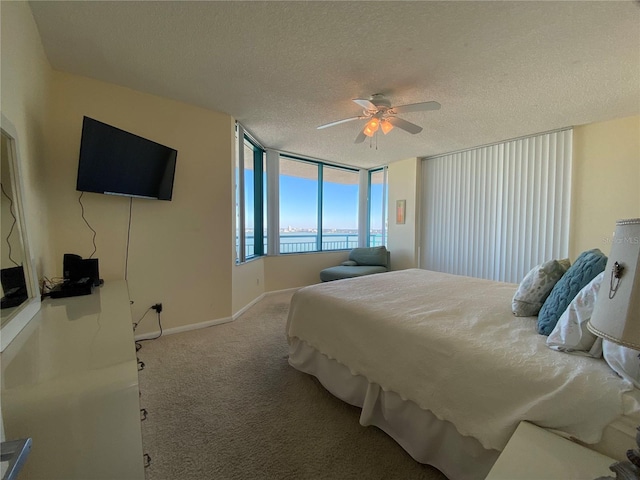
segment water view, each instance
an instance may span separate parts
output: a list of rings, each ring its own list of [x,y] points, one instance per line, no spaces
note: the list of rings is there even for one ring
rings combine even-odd
[[[294,253],[333,250],[351,249],[358,246],[358,231],[353,231],[339,232],[333,231],[327,232],[323,232],[321,236],[316,232],[310,231],[288,231],[284,230],[280,232],[280,253]],[[246,255],[251,257],[254,253],[254,240],[253,231],[246,231]],[[369,246],[379,246],[383,245],[381,232],[371,232],[369,239]],[[267,237],[265,232],[264,241],[264,251],[267,252]]]

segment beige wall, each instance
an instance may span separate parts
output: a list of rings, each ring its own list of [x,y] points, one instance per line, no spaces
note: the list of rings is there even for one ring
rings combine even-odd
[[[416,157],[393,163],[388,166],[388,209],[388,248],[391,253],[391,269],[396,270],[419,267],[419,257],[418,253],[419,243],[418,233],[419,229],[419,197],[418,183],[421,177],[420,170],[422,161]],[[406,200],[406,224],[396,224],[396,200]]]
[[[234,267],[233,290],[233,312],[236,313],[264,293],[295,288],[320,283],[319,273],[322,269],[338,265],[348,258],[348,251],[339,251],[337,252],[292,254],[264,257]]]
[[[338,265],[343,261],[347,260],[349,251],[340,251],[336,252],[295,254],[290,254],[265,258],[265,291],[275,291],[315,284],[320,282],[319,274],[322,269]]]
[[[264,256],[242,264],[232,266],[233,279],[232,294],[233,298],[232,305],[232,309],[234,314],[238,312],[265,293],[265,273]]]
[[[2,2],[1,29],[1,77],[0,102],[3,114],[10,120],[17,131],[25,200],[24,208],[30,240],[30,245],[39,275],[51,268],[48,207],[44,186],[45,180],[43,173],[46,156],[44,141],[44,133],[48,120],[49,85],[52,70],[46,58],[34,20],[27,2]]]
[[[125,272],[130,198],[85,193],[82,199],[86,219],[97,233],[96,242],[101,275],[106,281],[127,277],[132,301],[132,316],[135,322],[156,302],[163,303],[163,329],[226,318],[232,314],[231,295],[231,236],[233,207],[230,181],[234,123],[230,116],[75,75],[55,72],[52,77],[51,123],[47,127],[47,159],[48,197],[52,206],[55,271],[45,272],[50,276],[61,275],[63,253],[76,253],[86,258],[93,252],[92,233],[83,220],[75,186],[83,115],[88,116],[176,149],[178,153],[172,202],[133,198],[128,259],[128,267]],[[158,330],[155,319],[150,314],[136,333]]]
[[[626,118],[575,127],[574,134],[573,186],[571,214],[570,255],[573,260],[584,250],[598,248],[608,254],[616,220],[626,218],[640,218],[640,116]]]

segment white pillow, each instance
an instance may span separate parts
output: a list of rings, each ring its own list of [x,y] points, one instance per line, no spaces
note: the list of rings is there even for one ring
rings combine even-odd
[[[608,365],[619,375],[626,380],[632,383],[636,388],[640,388],[640,351],[625,347],[608,340],[604,339],[603,344],[603,356]]]
[[[570,266],[569,258],[561,260],[551,260],[538,265],[529,271],[520,283],[516,292],[512,300],[512,311],[515,316],[537,316],[541,308],[554,286],[564,274]]]
[[[587,323],[591,317],[604,274],[604,272],[598,275],[579,292],[570,303],[559,319],[555,327],[547,339],[547,346],[558,351],[598,357],[602,356],[602,341],[596,341],[597,337],[587,329]]]

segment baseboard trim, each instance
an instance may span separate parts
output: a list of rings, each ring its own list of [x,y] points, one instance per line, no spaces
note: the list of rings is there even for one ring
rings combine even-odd
[[[242,308],[239,311],[232,315],[232,320],[234,321],[254,305],[263,299],[267,295],[264,293],[258,297]]]
[[[227,323],[234,321],[254,305],[266,297],[277,294],[292,292],[297,290],[302,287],[296,287],[292,288],[267,292],[262,294],[233,315],[229,317],[176,327],[167,329],[163,329],[163,336],[194,330]],[[160,334],[159,330],[156,331],[133,336],[135,340],[146,340],[154,338]]]
[[[297,290],[302,287],[296,287],[292,288],[280,290],[267,292],[263,293],[258,297],[245,306],[237,312],[231,317],[235,320],[239,317],[254,305],[266,297],[278,294],[292,292]]]
[[[163,336],[199,329],[231,322],[235,319],[231,317],[224,317],[226,318],[217,319],[203,322],[165,329],[163,329]],[[157,337],[160,333],[159,329],[158,331],[146,333],[134,336],[134,340],[148,340]]]

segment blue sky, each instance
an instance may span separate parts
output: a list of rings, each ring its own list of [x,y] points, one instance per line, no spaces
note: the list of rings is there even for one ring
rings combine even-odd
[[[317,228],[316,220],[317,216],[317,181],[302,178],[282,175],[280,179],[280,223],[281,227],[291,226],[297,228]],[[323,205],[323,229],[357,229],[358,186],[324,182]]]
[[[298,177],[282,175],[280,179],[280,227],[284,228],[290,226],[294,228],[317,228],[317,181]],[[323,229],[357,229],[358,211],[358,185],[352,185],[324,182]],[[379,207],[375,209],[376,213],[381,210],[382,193],[382,185],[373,185],[372,194],[372,204]],[[376,214],[372,220],[371,229],[381,229],[381,214]],[[247,204],[251,205],[253,201],[253,191],[248,188],[246,200]],[[253,184],[253,172],[247,169],[246,174],[247,184]],[[253,228],[253,215],[246,219],[248,228]]]

